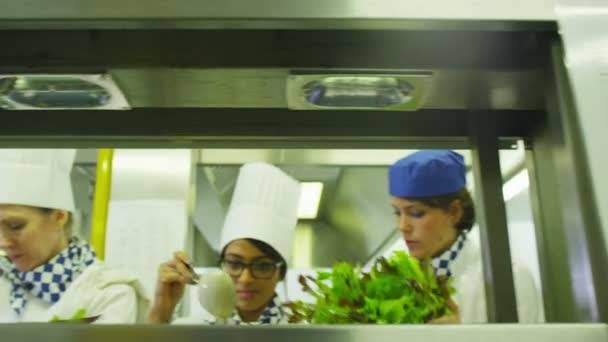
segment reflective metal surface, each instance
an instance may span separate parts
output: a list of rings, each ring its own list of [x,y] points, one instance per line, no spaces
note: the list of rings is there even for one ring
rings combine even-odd
[[[288,83],[289,68],[234,69],[185,69],[156,68],[154,69],[117,69],[111,71],[134,107],[200,107],[287,108],[286,96]],[[538,69],[504,71],[471,69],[467,70],[431,69],[434,73],[433,78],[429,80],[426,99],[422,103],[422,108],[434,108],[438,109],[457,108],[518,109],[541,109],[543,104],[540,91],[541,75]]]
[[[4,9],[0,14],[0,27],[19,28],[26,27],[69,28],[140,28],[144,27],[183,28],[213,28],[217,29],[242,28],[329,28],[388,29],[393,28],[467,27],[455,20],[469,21],[473,26],[500,29],[518,27],[534,27],[535,21],[554,21],[553,0],[539,0],[531,3],[523,0],[511,1],[494,1],[487,3],[468,0],[456,0],[448,2],[437,0],[430,1],[412,0],[384,0],[381,5],[364,0],[336,0],[329,2],[318,0],[303,2],[295,0],[260,0],[253,3],[246,0],[227,0],[219,2],[211,0],[176,0],[169,6],[163,1],[147,1],[146,6],[126,4],[118,0],[90,1],[85,6],[75,0],[58,0],[51,9],[44,0],[25,0],[17,2],[3,1],[0,7]],[[518,25],[509,25],[508,21],[517,22]]]
[[[552,50],[552,69],[547,91],[547,123],[538,130],[530,139],[531,151],[528,155],[528,167],[532,173],[530,178],[536,229],[539,243],[539,259],[544,288],[545,309],[547,321],[559,322],[574,321],[607,321],[608,297],[604,289],[607,281],[605,271],[608,258],[602,238],[602,227],[599,221],[597,208],[592,198],[587,165],[582,144],[583,137],[576,112],[568,79],[562,62],[563,54],[562,45],[557,43]]]
[[[600,0],[558,0],[556,10],[563,38],[565,66],[572,86],[573,100],[575,104],[578,124],[581,134],[581,144],[586,151],[589,173],[590,191],[596,199],[598,214],[604,234],[605,244],[608,248],[608,193],[599,189],[608,189],[608,178],[604,176],[608,171],[608,156],[605,152],[605,129],[608,125],[608,100],[605,95],[608,89],[608,49],[606,48],[608,40],[608,3]]]
[[[443,109],[488,109],[533,110],[542,109],[540,88],[543,51],[552,32],[513,32],[449,30],[414,31],[294,30],[122,30],[46,30],[0,30],[0,39],[12,47],[0,50],[0,72],[12,73],[20,71],[37,72],[110,71],[133,108],[155,107],[160,108],[286,108],[287,79],[291,70],[323,70],[329,73],[344,70],[373,72],[434,73],[422,108]]]
[[[436,326],[407,325],[395,326],[315,326],[311,325],[261,326],[246,326],[232,327],[210,326],[98,326],[55,324],[18,324],[13,325],[0,325],[3,340],[14,341],[29,341],[42,340],[50,342],[78,341],[103,342],[109,341],[120,342],[142,341],[149,342],[171,341],[175,342],[188,341],[248,341],[252,342],[271,341],[282,341],[305,342],[309,341],[328,342],[356,342],[375,341],[379,342],[410,341],[422,341],[435,342],[444,341],[463,342],[474,341],[517,342],[605,342],[608,337],[608,328],[605,324],[535,325],[478,325],[458,326],[454,325]]]

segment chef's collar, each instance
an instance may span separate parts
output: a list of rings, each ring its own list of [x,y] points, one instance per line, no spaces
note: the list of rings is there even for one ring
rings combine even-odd
[[[448,250],[436,257],[432,258],[431,263],[437,277],[442,277],[440,276],[448,277],[452,276],[451,269],[450,267],[457,258],[464,245],[466,241],[466,232],[462,231],[457,238]]]

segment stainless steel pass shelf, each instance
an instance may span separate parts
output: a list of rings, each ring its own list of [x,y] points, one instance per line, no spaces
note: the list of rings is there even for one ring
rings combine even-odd
[[[420,341],[431,342],[445,341],[456,342],[482,341],[505,342],[540,342],[544,341],[557,342],[604,342],[608,340],[608,324],[567,324],[521,325],[504,324],[496,325],[427,326],[417,325],[385,326],[325,326],[301,325],[236,327],[232,326],[165,326],[161,325],[97,326],[54,324],[0,324],[0,335],[3,341],[77,341],[98,342],[104,341],[123,342],[144,341],[148,342],[165,341],[179,342],[184,341],[243,341],[252,342],[261,341],[265,342],[278,341],[303,342],[313,341],[318,342],[368,342]]]

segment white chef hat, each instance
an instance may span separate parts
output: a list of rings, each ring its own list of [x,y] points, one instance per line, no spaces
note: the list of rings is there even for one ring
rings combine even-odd
[[[241,167],[230,206],[223,227],[221,241],[222,249],[233,240],[248,238],[263,241],[274,248],[288,263],[291,261],[300,191],[300,184],[275,166],[264,163],[256,162],[246,164]]]
[[[75,209],[70,174],[74,160],[76,151],[72,149],[0,149],[0,204],[7,204],[24,205],[37,207],[67,210],[73,213]]]

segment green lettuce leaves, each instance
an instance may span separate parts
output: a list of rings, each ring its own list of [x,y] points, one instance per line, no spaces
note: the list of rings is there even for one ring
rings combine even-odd
[[[369,272],[363,272],[360,266],[344,262],[335,263],[331,272],[317,272],[316,277],[308,277],[300,276],[299,280],[304,290],[315,298],[316,303],[306,303],[299,301],[286,304],[289,309],[291,322],[305,321],[315,324],[391,324],[424,323],[450,313],[445,299],[454,292],[445,278],[437,279],[430,264],[410,256],[402,251],[397,251],[389,258],[378,258]]]

